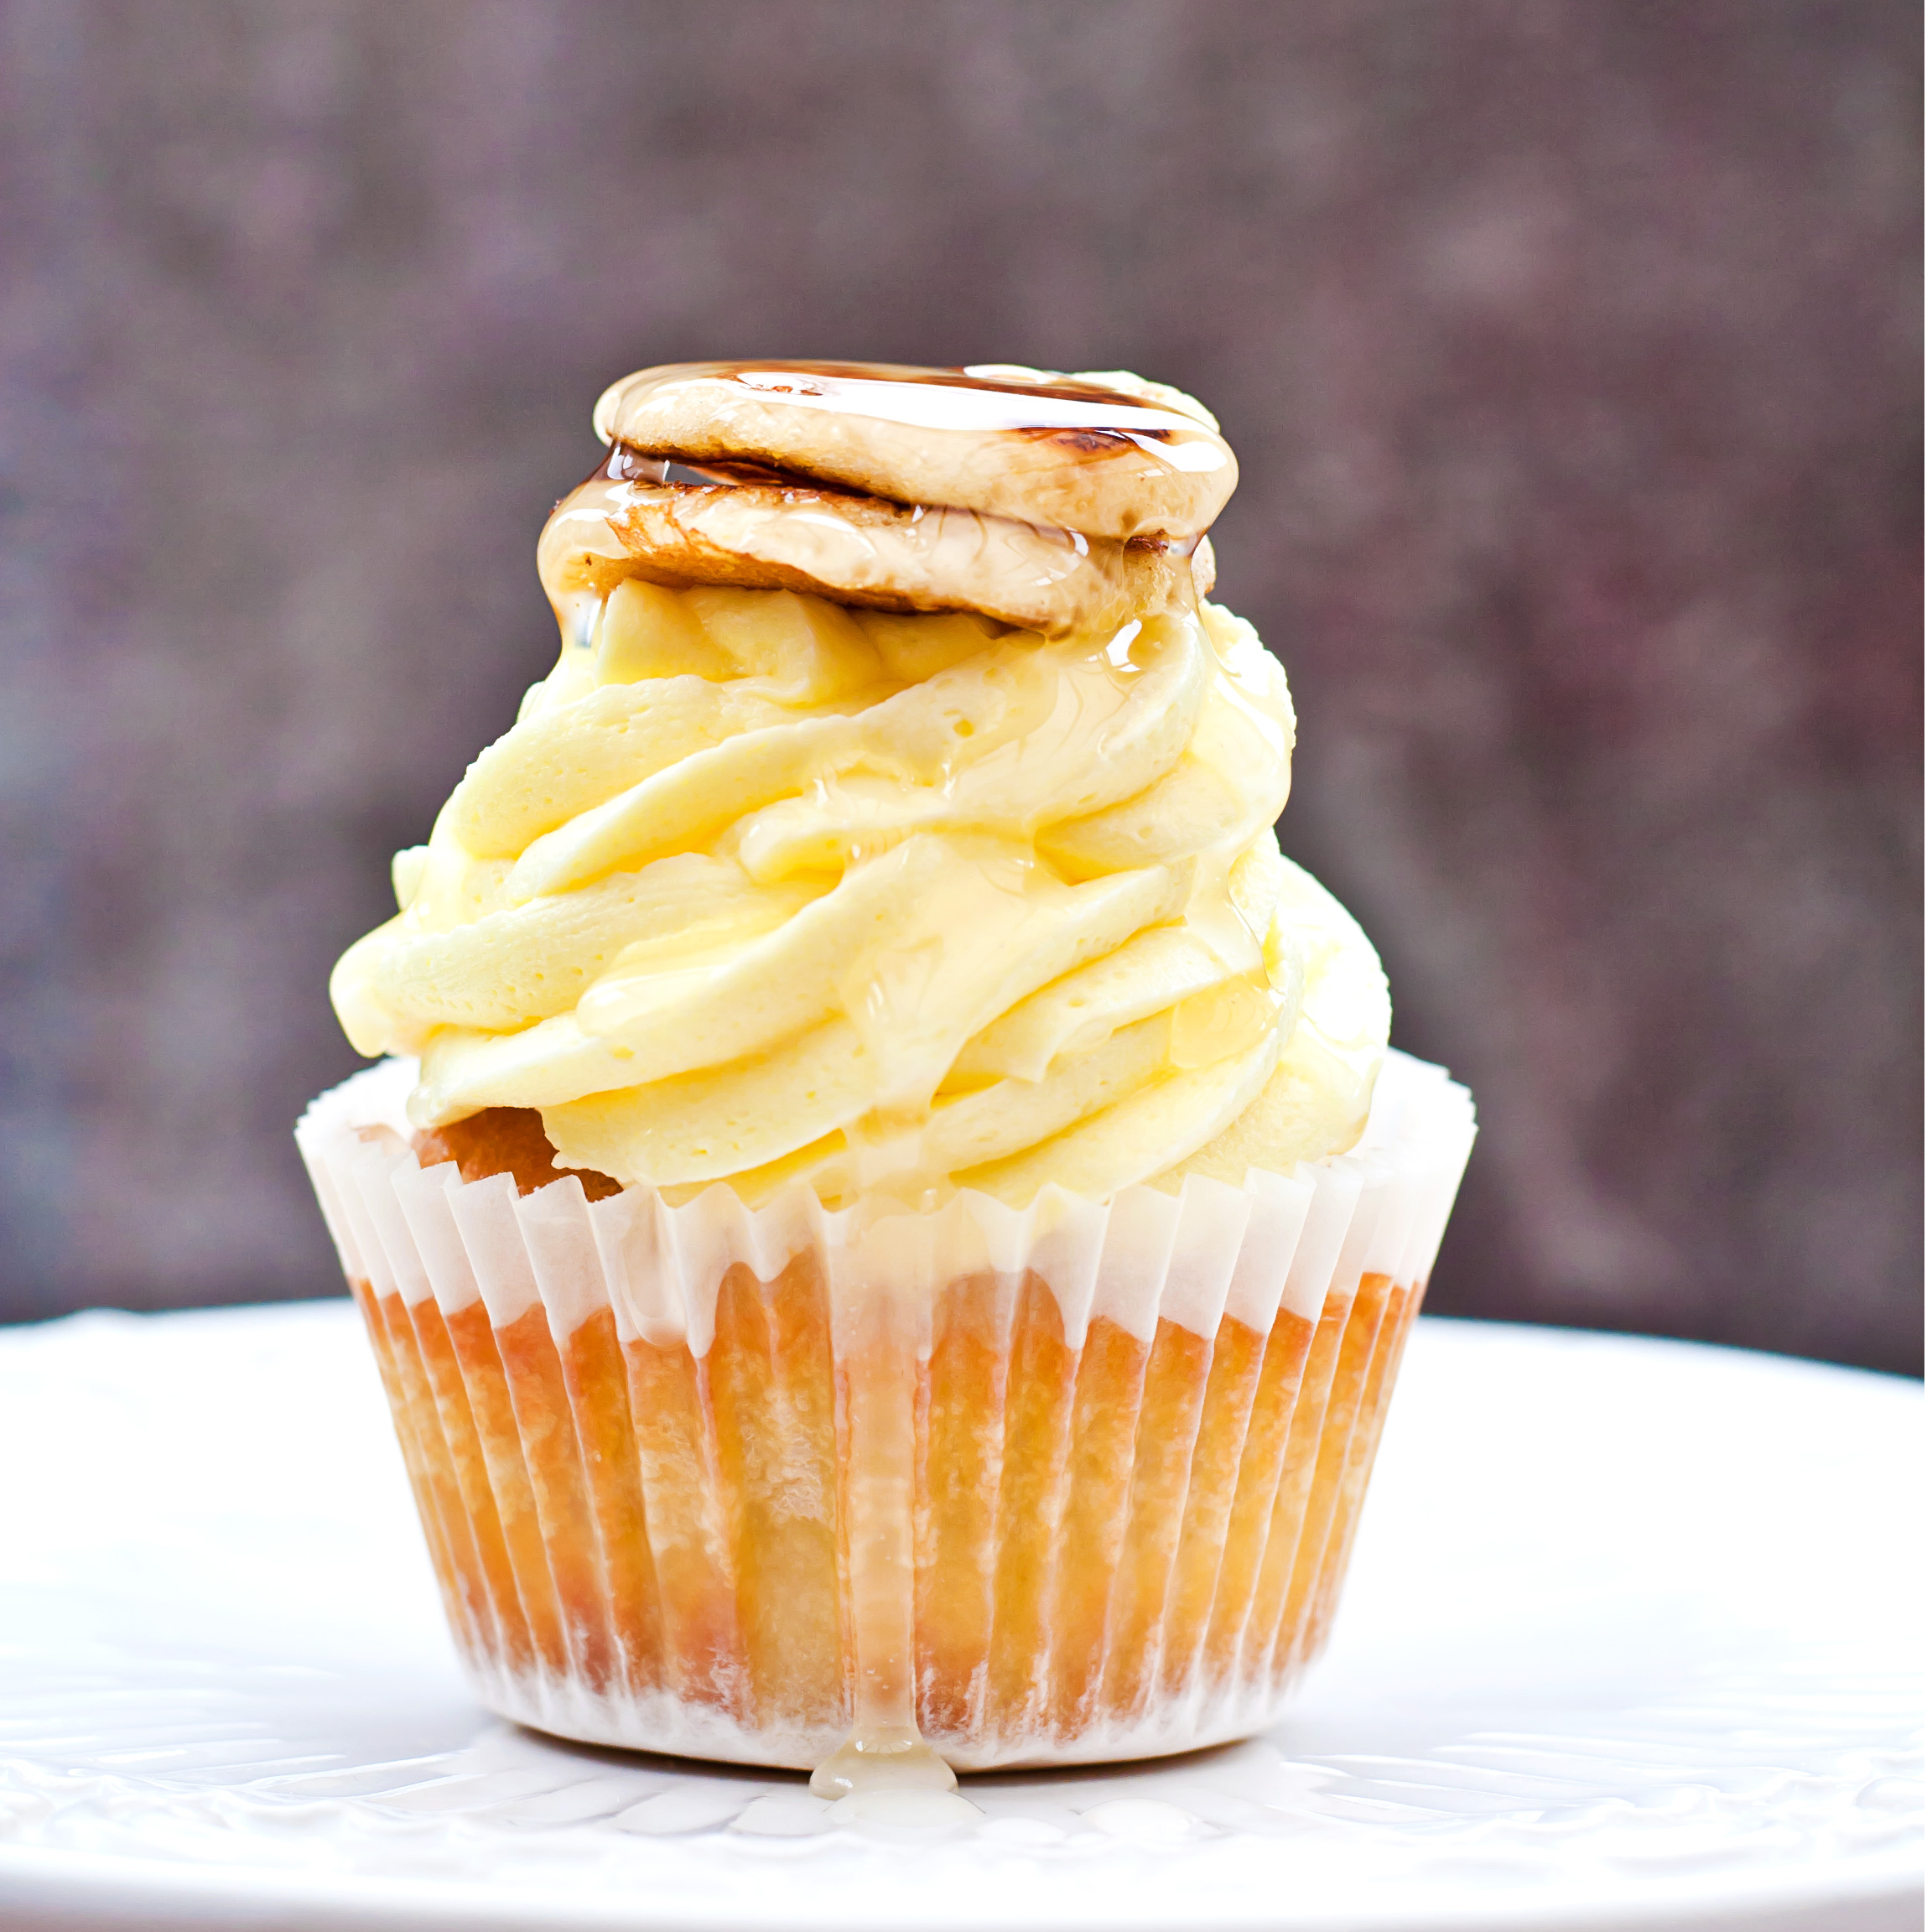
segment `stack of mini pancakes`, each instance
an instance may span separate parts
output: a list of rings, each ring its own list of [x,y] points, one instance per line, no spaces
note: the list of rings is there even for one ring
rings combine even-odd
[[[545,530],[538,560],[543,583],[568,631],[619,579],[792,589],[891,611],[971,610],[1051,636],[1100,631],[1209,591],[1213,559],[1204,534],[1237,483],[1236,461],[1208,412],[1181,392],[1121,373],[1072,375],[986,365],[951,374],[880,364],[695,363],[652,369],[615,385],[600,398],[595,422],[611,454],[559,507]]]

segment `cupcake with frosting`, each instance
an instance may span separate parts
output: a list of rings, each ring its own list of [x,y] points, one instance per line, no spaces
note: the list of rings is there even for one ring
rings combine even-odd
[[[330,989],[351,1041],[382,1062],[314,1103],[297,1133],[374,1344],[454,1638],[480,1700],[507,1717],[584,1741],[816,1769],[815,1788],[1175,1752],[1265,1726],[1326,1638],[1395,1370],[1474,1132],[1468,1095],[1441,1072],[1389,1052],[1387,984],[1359,927],[1275,842],[1295,731],[1284,673],[1248,624],[1215,603],[1209,527],[1235,484],[1234,458],[1198,402],[1134,376],[776,362],[659,367],[614,385],[595,413],[609,459],[554,512],[538,547],[562,655],[393,872],[399,912],[343,957]]]

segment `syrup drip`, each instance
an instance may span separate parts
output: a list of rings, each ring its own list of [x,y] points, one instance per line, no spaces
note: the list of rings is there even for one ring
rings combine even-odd
[[[915,1699],[913,1507],[915,1499],[914,1439],[915,1352],[891,1295],[875,1291],[853,1316],[853,1346],[843,1362],[848,1432],[848,1543],[855,1657],[853,1731],[844,1744],[813,1772],[809,1789],[821,1798],[837,1799],[876,1789],[949,1791],[957,1784],[952,1768],[919,1735]]]

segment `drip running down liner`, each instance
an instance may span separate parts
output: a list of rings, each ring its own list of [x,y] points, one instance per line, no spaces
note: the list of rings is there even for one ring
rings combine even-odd
[[[1475,1132],[1470,1098],[1441,1070],[1391,1052],[1358,1150],[1233,1187],[1194,1176],[1176,1196],[1138,1186],[1100,1205],[1050,1187],[1024,1212],[968,1192],[937,1213],[827,1211],[804,1189],[752,1213],[722,1185],[679,1208],[640,1186],[590,1204],[574,1177],[519,1198],[507,1175],[463,1184],[452,1165],[423,1170],[401,1138],[413,1063],[390,1060],[317,1099],[297,1135],[375,1348],[453,1633],[478,1699],[501,1716],[584,1742],[778,1766],[817,1765],[849,1737],[919,1734],[958,1770],[1161,1755],[1249,1734],[1268,1724],[1326,1639],[1399,1360]]]

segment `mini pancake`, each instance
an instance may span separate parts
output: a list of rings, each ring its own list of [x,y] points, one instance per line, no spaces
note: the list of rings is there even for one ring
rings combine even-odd
[[[594,421],[601,438],[644,454],[704,460],[748,459],[905,505],[942,506],[1077,532],[1090,538],[1197,538],[1223,508],[1238,480],[1236,461],[1206,409],[1180,392],[1124,375],[1068,376],[1002,365],[958,371],[882,364],[775,361],[673,365],[641,371],[611,386],[600,400]]]
[[[650,474],[611,475],[607,466],[564,501],[547,524],[539,548],[539,574],[558,612],[583,591],[602,595],[626,576],[677,587],[701,584],[798,590],[867,607],[900,611],[970,610],[1052,636],[1115,626],[1133,615],[1172,605],[1189,587],[1197,545],[1104,538],[951,506],[913,506],[796,480],[654,480]],[[693,475],[684,465],[657,465],[660,475]],[[625,473],[642,468],[620,457],[612,465]]]

